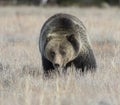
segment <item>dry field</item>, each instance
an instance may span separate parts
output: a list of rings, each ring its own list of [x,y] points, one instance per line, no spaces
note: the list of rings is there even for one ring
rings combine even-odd
[[[120,105],[120,9],[118,8],[86,8],[68,7],[64,8],[52,7],[26,7],[0,7],[0,105]],[[80,76],[74,72],[70,71],[66,77],[62,76],[56,77],[45,81],[42,77],[42,68],[40,55],[38,45],[39,35],[41,27],[47,18],[58,12],[70,13],[76,16],[82,20],[87,29],[87,32],[97,60],[98,67],[96,73],[93,74],[89,73],[83,76]]]

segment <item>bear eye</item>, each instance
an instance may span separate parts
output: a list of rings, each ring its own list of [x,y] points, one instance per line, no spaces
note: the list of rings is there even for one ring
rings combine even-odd
[[[50,51],[52,52],[50,53],[53,58],[55,56],[55,52],[54,51]]]
[[[66,54],[66,52],[65,51],[61,51],[61,55],[65,56]]]

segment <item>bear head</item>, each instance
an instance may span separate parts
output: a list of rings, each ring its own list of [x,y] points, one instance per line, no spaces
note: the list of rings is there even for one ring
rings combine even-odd
[[[54,68],[64,68],[67,64],[68,63],[73,60],[78,56],[80,48],[80,45],[76,38],[74,34],[68,35],[59,35],[59,33],[52,33],[52,36],[51,34],[47,36],[49,37],[46,38],[46,45],[44,51],[45,49],[45,57],[53,64]]]

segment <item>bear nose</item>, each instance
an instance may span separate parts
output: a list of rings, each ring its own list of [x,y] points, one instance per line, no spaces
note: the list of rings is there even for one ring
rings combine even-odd
[[[60,66],[60,65],[56,63],[54,64],[55,68],[59,68]]]

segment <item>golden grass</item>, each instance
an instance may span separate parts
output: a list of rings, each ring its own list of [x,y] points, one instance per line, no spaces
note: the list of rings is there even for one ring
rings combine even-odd
[[[0,31],[0,105],[119,105],[120,103],[120,53],[120,25],[119,16],[120,18],[119,8],[100,9],[98,8],[85,8],[69,7],[65,8],[52,7],[54,8],[48,7],[44,8],[44,7],[0,7],[0,26],[1,24]],[[79,74],[75,73],[73,68],[73,73],[69,68],[69,73],[66,77],[62,76],[56,77],[46,80],[42,79],[42,70],[41,59],[39,51],[38,43],[40,30],[43,24],[47,18],[58,12],[63,12],[72,14],[76,16],[82,20],[86,27],[89,38],[96,56],[97,62],[98,67],[96,73],[94,74],[89,73],[83,76],[79,76]]]

